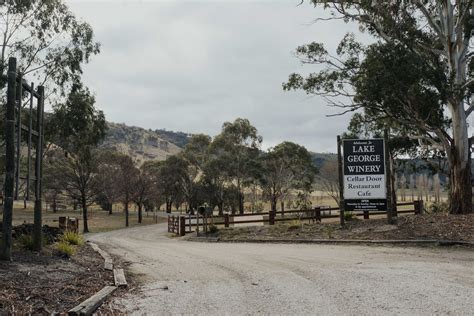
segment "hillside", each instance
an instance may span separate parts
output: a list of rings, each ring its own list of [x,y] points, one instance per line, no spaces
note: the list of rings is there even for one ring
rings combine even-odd
[[[189,134],[181,133],[176,133],[168,131],[160,130],[155,131],[133,126],[128,126],[124,124],[112,123],[108,122],[109,129],[106,138],[101,146],[105,148],[118,151],[130,155],[139,163],[150,160],[164,160],[169,156],[179,153],[186,143]],[[177,142],[181,146],[176,145]]]
[[[150,160],[164,160],[169,156],[179,153],[187,143],[191,134],[180,132],[175,132],[162,129],[153,130],[144,128],[126,125],[122,123],[114,123],[108,122],[109,129],[106,138],[103,143],[102,147],[122,152],[130,155],[139,162]],[[319,168],[323,165],[326,160],[333,160],[337,159],[336,155],[331,153],[311,153],[315,165]]]
[[[319,169],[323,166],[326,161],[336,161],[337,159],[337,154],[331,153],[320,153],[310,152],[311,156],[312,156],[312,160],[315,166]]]

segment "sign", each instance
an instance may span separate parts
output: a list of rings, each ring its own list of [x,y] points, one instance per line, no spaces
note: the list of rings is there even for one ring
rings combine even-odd
[[[387,202],[384,141],[383,139],[371,139],[367,140],[343,140],[343,174],[345,210],[350,211],[358,210],[379,211],[385,211],[387,208]]]

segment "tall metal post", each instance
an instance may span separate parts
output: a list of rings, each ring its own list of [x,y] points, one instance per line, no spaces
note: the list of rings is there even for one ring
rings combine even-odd
[[[20,82],[16,86],[16,92],[17,112],[17,116],[16,123],[17,127],[16,142],[16,162],[15,183],[15,200],[19,200],[19,186],[20,182],[21,154],[21,126],[22,118],[21,120],[22,108],[22,77],[20,74],[17,82]]]
[[[42,249],[42,205],[41,188],[41,184],[43,145],[43,140],[42,136],[43,134],[43,126],[42,118],[43,120],[44,100],[44,86],[39,86],[37,91],[39,96],[37,103],[37,118],[36,127],[38,134],[36,140],[36,158],[35,179],[36,177],[35,186],[35,195],[34,218],[33,241],[34,245],[34,249],[38,251]]]
[[[338,164],[338,170],[339,176],[338,174],[339,184],[339,209],[340,225],[343,226],[345,225],[344,210],[345,205],[344,204],[344,191],[343,180],[344,182],[343,175],[343,162],[341,149],[342,145],[341,137],[338,134],[337,138],[337,142]]]
[[[16,90],[16,65],[17,63],[15,58],[9,58],[8,76],[7,99],[5,122],[5,133],[6,155],[6,162],[4,196],[3,224],[2,237],[3,242],[2,247],[2,251],[0,254],[0,259],[7,260],[11,260],[12,236],[12,219],[14,195],[15,160],[15,112]]]

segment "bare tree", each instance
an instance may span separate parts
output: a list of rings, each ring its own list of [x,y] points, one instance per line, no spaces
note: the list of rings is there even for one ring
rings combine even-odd
[[[330,160],[326,160],[325,162],[319,171],[319,173],[316,177],[316,182],[326,194],[334,200],[337,203],[338,207],[340,202],[339,191],[338,166],[337,161]]]
[[[152,195],[154,191],[154,184],[152,175],[151,170],[146,163],[140,167],[136,172],[135,183],[133,184],[134,190],[132,198],[133,202],[137,205],[138,209],[138,223],[142,223],[143,213],[142,215],[143,208],[147,200],[150,200]]]
[[[56,159],[54,163],[55,163],[61,175],[61,180],[66,194],[72,199],[79,202],[82,208],[83,220],[83,232],[85,233],[89,232],[88,223],[88,207],[92,205],[95,201],[97,196],[100,192],[100,187],[97,181],[97,173],[98,167],[97,152],[87,150],[86,151],[71,155],[62,159]]]
[[[134,186],[136,182],[136,180],[138,173],[138,169],[135,165],[131,157],[127,155],[119,155],[117,159],[119,167],[117,175],[119,180],[116,183],[116,188],[119,193],[119,199],[122,203],[124,208],[125,218],[125,226],[128,227],[129,225],[129,206],[132,201],[135,190]]]

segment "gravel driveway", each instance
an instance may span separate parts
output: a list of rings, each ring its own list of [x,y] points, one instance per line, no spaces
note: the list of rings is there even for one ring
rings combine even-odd
[[[418,248],[278,244],[238,244],[186,242],[166,237],[166,224],[155,225],[92,235],[89,239],[99,243],[108,251],[132,263],[131,271],[143,276],[144,284],[138,293],[128,295],[124,298],[116,298],[114,303],[128,313],[145,314],[204,314],[208,315],[277,314],[373,315],[418,314],[428,315],[437,314],[474,315],[474,251],[466,249],[442,248]]]

